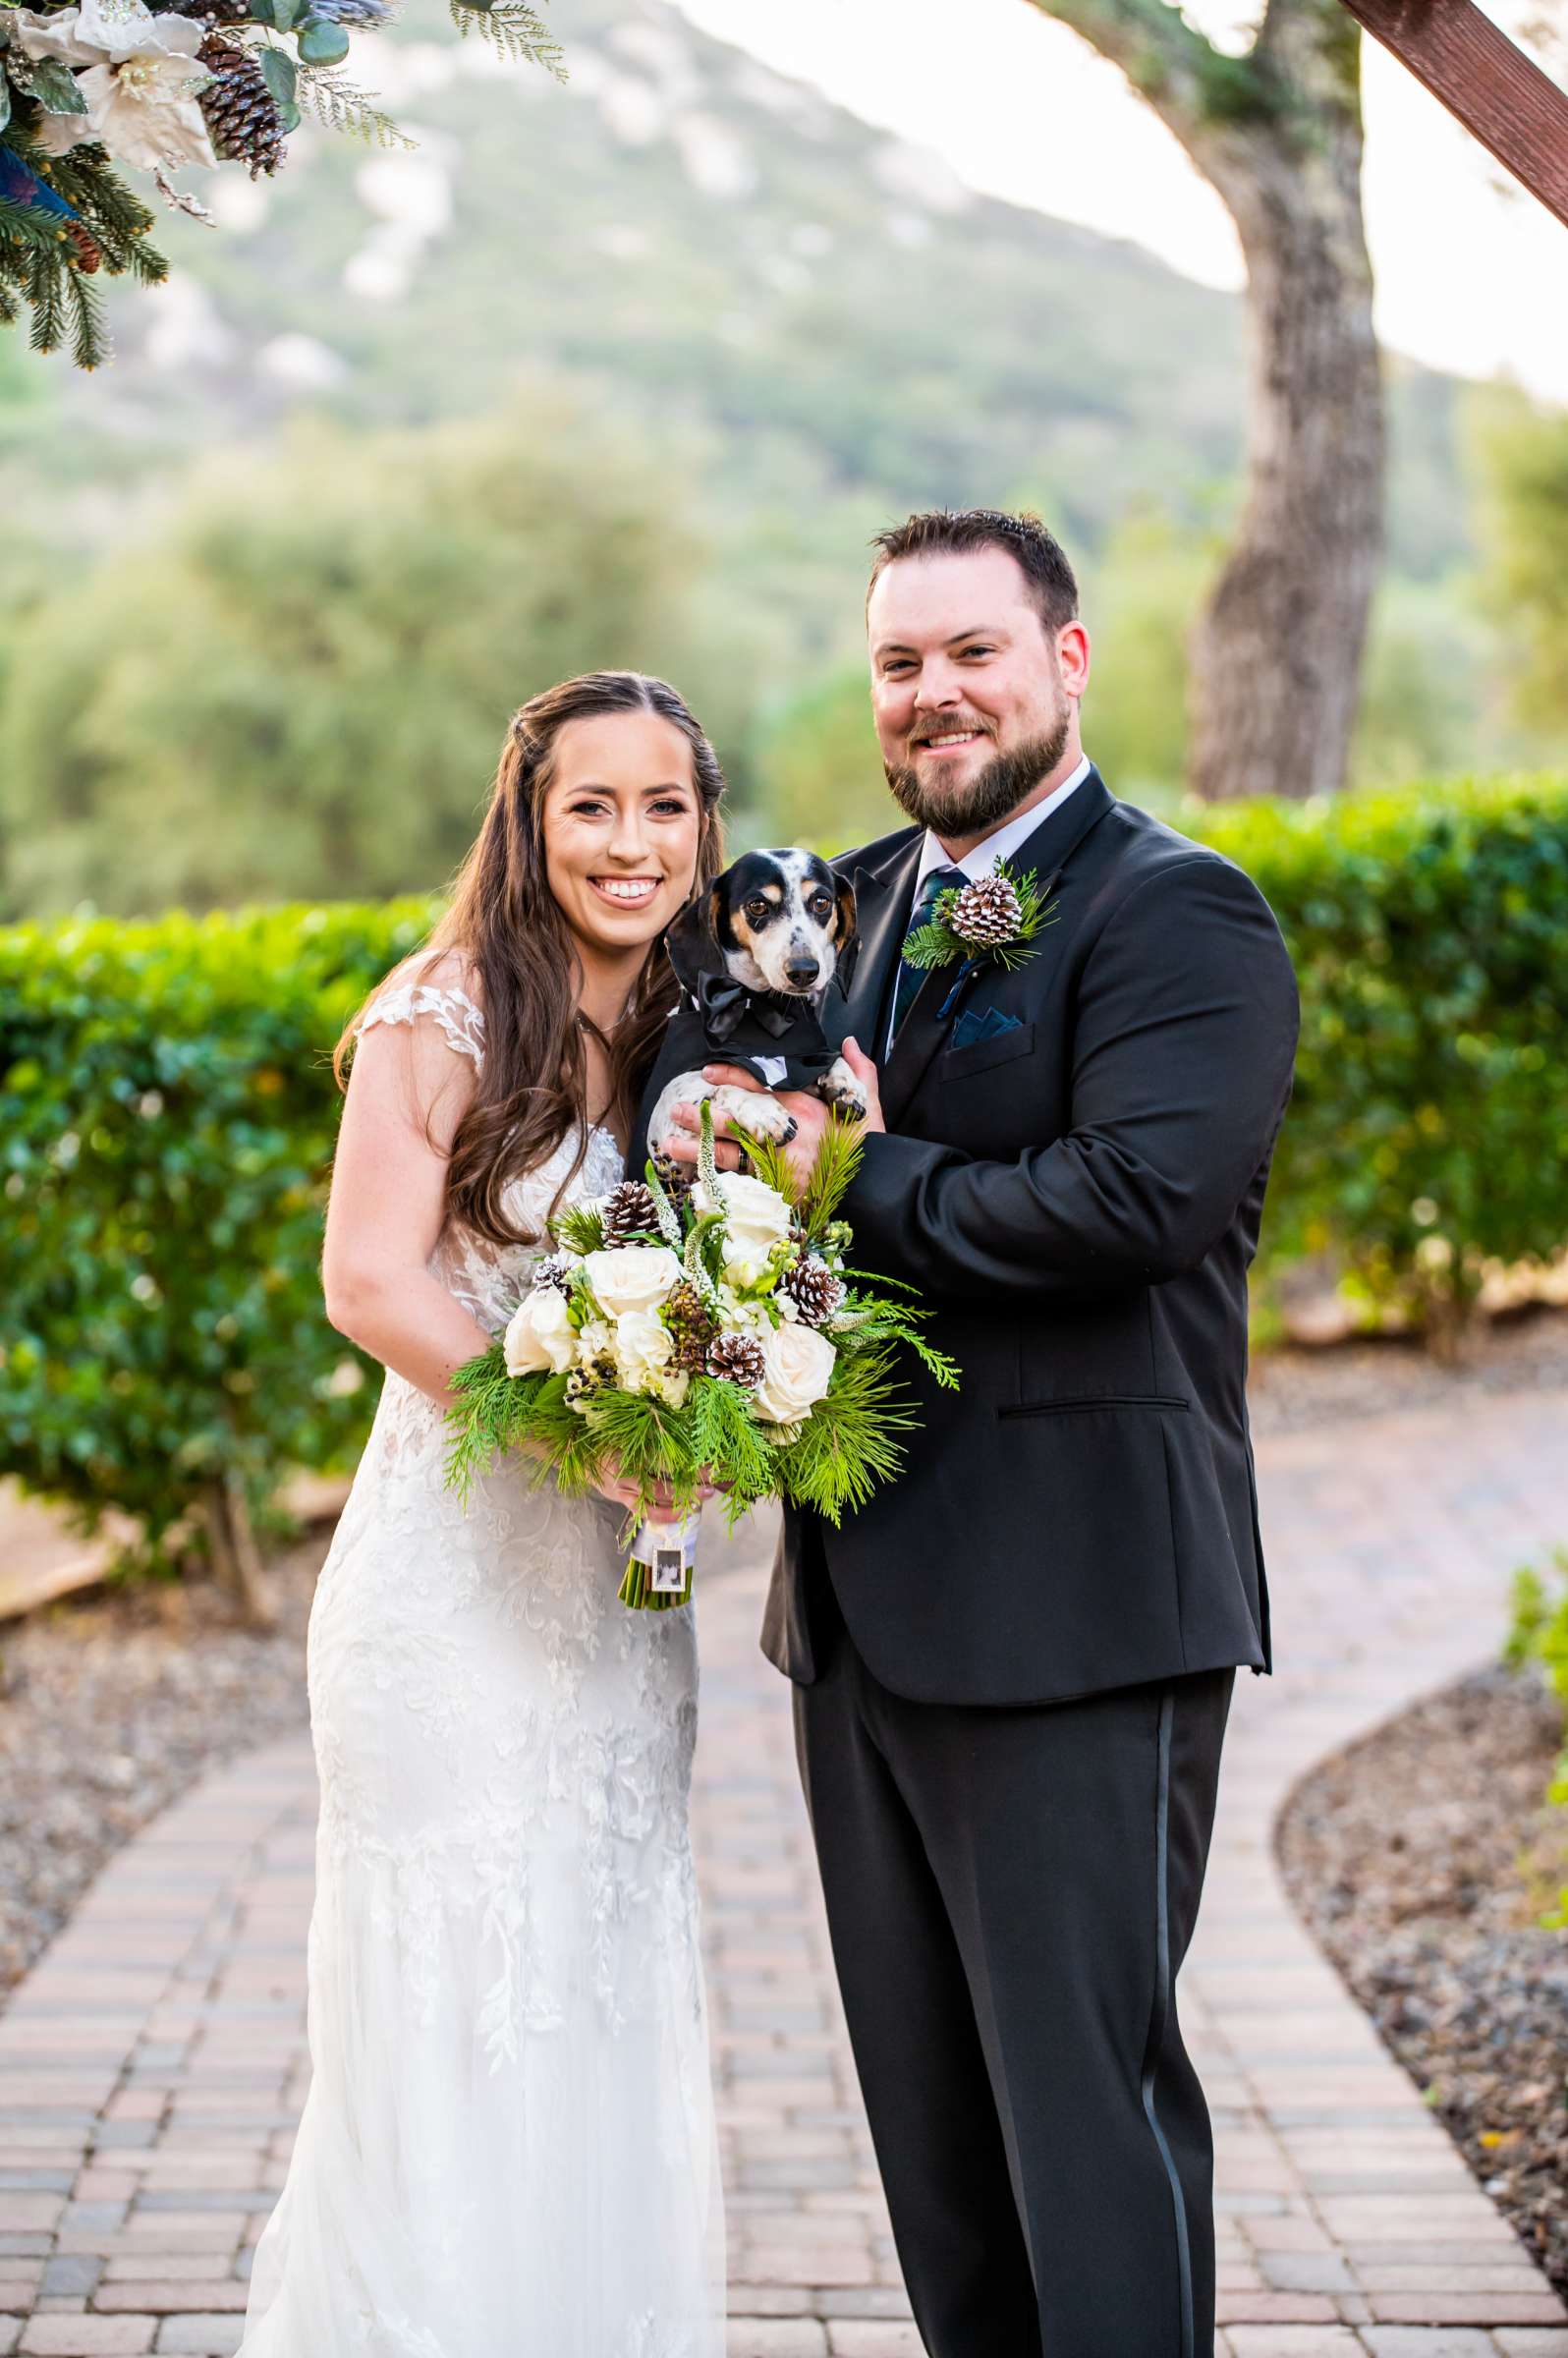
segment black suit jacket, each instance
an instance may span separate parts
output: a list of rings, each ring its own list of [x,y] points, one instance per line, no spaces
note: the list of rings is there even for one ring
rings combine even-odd
[[[1246,1406],[1247,1294],[1271,1153],[1288,1099],[1299,1016],[1294,975],[1274,919],[1258,889],[1237,867],[1112,796],[1093,772],[1038,827],[1010,865],[1047,884],[1055,913],[1034,955],[1012,974],[987,961],[963,988],[970,1044],[951,1045],[953,968],[927,974],[881,1073],[887,1135],[870,1135],[843,1211],[854,1226],[856,1265],[914,1282],[933,1312],[930,1338],[962,1364],[962,1388],[939,1391],[906,1353],[900,1364],[923,1416],[902,1474],[839,1527],[788,1510],[764,1621],[763,1650],[797,1683],[815,1678],[813,1624],[827,1581],[857,1648],[881,1683],[911,1700],[998,1705],[1049,1701],[1226,1665],[1269,1666],[1267,1610]],[[857,890],[863,944],[853,989],[828,1019],[882,1063],[881,1044],[922,838],[912,827],[841,860]]]

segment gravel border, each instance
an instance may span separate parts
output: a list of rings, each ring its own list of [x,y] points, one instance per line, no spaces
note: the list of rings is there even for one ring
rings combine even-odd
[[[1568,1311],[1543,1305],[1478,1323],[1457,1364],[1445,1365],[1432,1358],[1418,1341],[1398,1337],[1359,1340],[1316,1348],[1283,1348],[1258,1354],[1252,1364],[1248,1389],[1250,1420],[1257,1435],[1289,1432],[1333,1423],[1445,1404],[1471,1396],[1520,1390],[1568,1389]]]
[[[1562,1713],[1539,1677],[1489,1667],[1425,1700],[1308,1774],[1280,1817],[1277,1853],[1293,1902],[1392,2052],[1410,2074],[1477,2175],[1560,2294],[1568,2294],[1568,1934],[1543,1928],[1540,1918],[1568,1879],[1568,1818],[1542,1799],[1563,1739]]]
[[[113,1852],[212,1766],[308,1722],[305,1670],[305,1628],[327,1535],[316,1531],[272,1560],[268,1577],[279,1614],[277,1630],[261,1636],[237,1627],[232,1603],[209,1583],[162,1581],[84,1592],[0,1629],[0,1997],[14,1986],[53,1937]]]

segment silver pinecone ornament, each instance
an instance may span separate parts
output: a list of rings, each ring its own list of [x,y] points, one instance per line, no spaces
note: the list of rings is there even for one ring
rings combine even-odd
[[[1016,939],[1022,926],[1022,908],[1016,888],[1006,877],[993,876],[966,884],[957,892],[947,920],[952,932],[962,940],[980,949],[993,948]]]

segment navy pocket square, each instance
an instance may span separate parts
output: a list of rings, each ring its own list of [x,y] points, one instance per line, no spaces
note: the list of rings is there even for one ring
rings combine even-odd
[[[954,1048],[966,1046],[1000,1036],[1020,1027],[1021,1019],[993,1007],[980,1008],[967,1007],[960,1010],[954,1022],[950,1044]]]

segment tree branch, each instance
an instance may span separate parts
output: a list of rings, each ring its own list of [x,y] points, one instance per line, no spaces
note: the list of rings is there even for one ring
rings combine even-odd
[[[1268,101],[1253,53],[1234,58],[1219,50],[1186,21],[1171,0],[1031,0],[1031,5],[1059,20],[1123,71],[1135,91],[1149,103],[1186,146],[1192,147],[1215,122],[1257,110]]]

